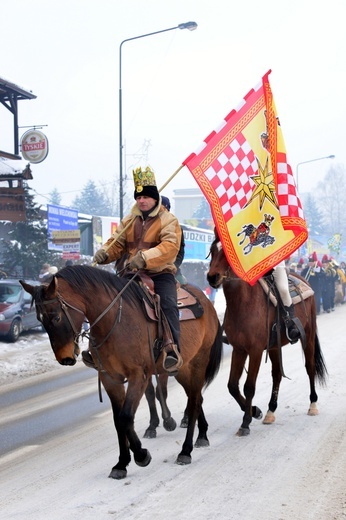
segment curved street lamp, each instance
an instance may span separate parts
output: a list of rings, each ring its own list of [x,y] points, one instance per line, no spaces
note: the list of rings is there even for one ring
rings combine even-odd
[[[322,157],[305,161],[298,163],[296,167],[296,176],[297,192],[298,190],[298,168],[300,165],[308,163],[322,160],[327,159],[334,159],[335,157],[335,155],[331,155],[323,157]]]
[[[187,29],[190,31],[197,29],[197,22],[185,22],[173,27],[125,39],[120,43],[119,50],[119,209],[120,221],[123,217],[123,152],[122,119],[122,47],[124,43],[134,40],[158,34],[178,29]]]

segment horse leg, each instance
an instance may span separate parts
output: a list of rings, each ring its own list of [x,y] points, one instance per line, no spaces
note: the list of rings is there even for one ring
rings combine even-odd
[[[319,342],[316,332],[314,340],[311,339],[311,335],[306,337],[306,348],[304,351],[305,361],[305,365],[306,371],[308,375],[310,384],[310,405],[308,411],[308,415],[315,416],[319,414],[317,406],[318,396],[316,390],[315,384],[316,376],[316,362],[321,366],[321,360],[324,361],[321,357],[321,352]],[[322,367],[322,372],[325,370]],[[322,362],[322,366],[325,364]],[[322,377],[323,382],[324,377]]]
[[[184,411],[183,417],[181,421],[180,426],[182,428],[187,428],[188,426],[188,415],[187,406]]]
[[[109,475],[110,478],[119,479],[124,479],[127,475],[127,467],[131,460],[131,457],[126,435],[119,423],[119,415],[122,408],[125,397],[125,390],[123,384],[119,383],[116,383],[112,385],[110,380],[107,376],[102,374],[101,377],[102,383],[107,393],[111,403],[113,415],[113,419],[118,438],[119,454],[118,463],[112,469]]]
[[[248,409],[248,400],[243,397],[239,389],[239,383],[244,367],[247,356],[247,353],[243,350],[235,349],[234,347],[232,354],[231,366],[228,387],[229,392],[238,404],[243,412],[245,412],[244,419],[241,428],[238,430],[237,435],[241,436],[250,434],[249,426],[252,417],[259,419],[262,417],[262,411],[256,406],[250,406],[250,414],[245,411]],[[245,384],[244,389],[245,391]]]
[[[145,396],[147,400],[149,408],[150,414],[150,418],[149,425],[144,434],[144,438],[156,438],[157,434],[156,429],[159,425],[159,417],[157,411],[155,400],[155,391],[154,386],[150,378],[147,388],[145,392]]]
[[[156,428],[159,426],[159,418],[156,407],[155,396],[159,402],[161,407],[164,428],[168,431],[174,431],[176,427],[176,423],[172,416],[167,404],[167,399],[168,391],[167,393],[168,374],[160,374],[158,378],[157,386],[155,391],[152,379],[149,380],[145,395],[149,406],[150,414],[150,422],[148,427],[144,434],[144,438],[156,438],[157,434]]]
[[[263,420],[263,424],[273,424],[275,421],[275,416],[274,414],[277,408],[278,402],[279,388],[281,383],[282,377],[281,369],[280,364],[279,353],[278,349],[269,350],[269,355],[272,365],[272,390],[270,400],[268,406],[268,410]]]
[[[158,375],[158,383],[156,389],[156,397],[160,404],[162,412],[163,424],[164,428],[168,431],[174,431],[176,427],[176,422],[172,416],[167,404],[167,400],[168,392],[167,388],[168,382],[168,377],[169,377],[168,373]]]
[[[180,465],[185,465],[190,464],[192,459],[191,455],[193,448],[193,439],[196,421],[200,416],[202,408],[203,397],[201,392],[203,384],[199,386],[197,391],[196,386],[197,381],[195,381],[195,386],[193,389],[189,388],[187,407],[188,422],[186,434],[182,449],[177,458],[176,463]],[[180,380],[179,381],[182,385],[186,392],[188,387]],[[191,384],[191,379],[187,384]]]
[[[148,382],[138,384],[136,381],[141,381],[141,378],[135,377],[134,381],[129,381],[126,395],[122,384],[115,383],[106,375],[101,376],[104,385],[112,405],[114,423],[117,431],[118,436],[119,452],[120,452],[118,462],[112,469],[109,475],[110,478],[119,479],[125,478],[127,474],[127,467],[131,459],[129,447],[134,455],[134,459],[137,465],[144,467],[150,463],[151,457],[149,451],[143,448],[134,428],[134,419],[137,408],[145,390],[145,386]]]
[[[198,429],[199,431],[197,439],[195,443],[195,447],[198,448],[202,447],[206,447],[210,445],[209,441],[207,437],[208,424],[206,420],[202,406],[201,405],[200,415],[199,413],[198,422]]]

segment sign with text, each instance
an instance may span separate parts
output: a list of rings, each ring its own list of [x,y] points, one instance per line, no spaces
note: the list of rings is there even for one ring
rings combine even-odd
[[[80,231],[78,227],[78,211],[74,209],[55,205],[48,204],[47,207],[48,235],[49,239],[48,244],[48,249],[63,253],[63,244],[80,242]]]
[[[16,188],[0,188],[0,220],[4,221],[15,222],[25,222],[26,220],[25,193],[23,187],[18,187]]]
[[[48,154],[48,140],[46,136],[42,132],[33,129],[25,132],[21,138],[21,152],[24,159],[32,163],[36,164],[44,161]]]

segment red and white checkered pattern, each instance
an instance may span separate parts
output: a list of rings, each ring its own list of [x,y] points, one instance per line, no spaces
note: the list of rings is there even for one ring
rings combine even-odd
[[[251,177],[258,174],[258,164],[254,153],[243,134],[239,133],[235,139],[225,147],[221,154],[216,158],[204,173],[205,176],[218,197],[222,213],[226,223],[236,214],[243,209],[250,199],[253,191],[256,186]],[[303,212],[300,200],[297,194],[294,180],[290,166],[287,163],[285,154],[278,154],[277,172],[278,186],[277,200],[278,200],[281,217],[297,217],[304,218]]]
[[[204,173],[208,180],[211,186],[218,196],[223,214],[226,222],[227,222],[244,207],[249,200],[253,191],[255,184],[250,178],[258,172],[256,158],[250,146],[242,134],[238,134],[237,138],[233,140],[213,162],[209,168]]]
[[[283,141],[278,141],[278,118],[276,114],[268,78],[270,71],[262,78],[262,83],[246,95],[237,109],[230,112],[218,129],[212,132],[204,141],[198,152],[189,156],[183,163],[188,167],[210,204],[215,224],[229,263],[240,277],[252,284],[262,275],[297,249],[307,238],[307,230],[300,200],[298,196],[291,168],[287,161]],[[271,248],[254,248],[250,251],[239,250],[239,244],[234,243],[235,238],[230,232],[229,223],[233,217],[244,210],[244,224],[248,224],[246,207],[255,191],[262,188],[252,178],[261,175],[256,157],[263,157],[263,148],[259,146],[263,146],[272,153],[272,167],[277,169],[273,176],[277,190],[275,194],[279,209],[283,228],[292,231],[294,236],[287,234],[283,242],[274,241]],[[255,216],[258,211],[258,222],[262,217],[260,207],[257,200],[251,207]],[[257,135],[260,120],[257,116],[263,114],[263,135]],[[258,138],[257,145],[251,146],[244,135],[254,144]],[[281,149],[277,148],[279,142],[283,145]],[[266,164],[260,164],[261,170]]]

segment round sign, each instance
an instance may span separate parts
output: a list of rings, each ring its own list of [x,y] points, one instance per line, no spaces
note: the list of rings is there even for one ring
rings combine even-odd
[[[46,136],[41,132],[37,130],[30,130],[25,132],[21,138],[21,150],[23,158],[28,161],[32,163],[40,163],[47,157],[48,153],[48,140]]]

